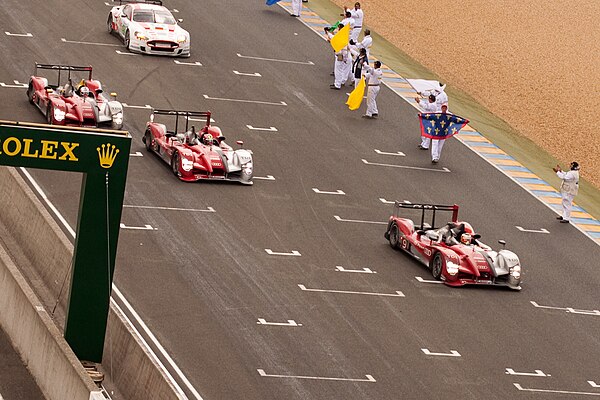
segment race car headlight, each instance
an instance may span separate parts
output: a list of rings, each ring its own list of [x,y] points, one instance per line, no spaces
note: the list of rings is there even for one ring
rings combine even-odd
[[[521,275],[521,266],[519,265],[513,266],[515,267],[510,268],[510,273],[512,277],[516,279],[520,279]]]
[[[179,35],[177,39],[178,43],[185,43],[187,41],[187,37],[184,35]]]
[[[54,118],[55,120],[60,122],[60,121],[64,120],[65,116],[65,111],[55,108],[54,111]]]
[[[447,261],[446,266],[446,270],[448,274],[453,276],[457,274],[459,271],[459,265],[451,261]]]
[[[248,175],[252,175],[253,169],[253,164],[252,162],[248,162],[242,167],[244,174]]]
[[[123,113],[119,112],[119,113],[113,115],[112,117],[113,121],[117,123],[121,123],[123,120]]]
[[[183,158],[182,161],[182,169],[187,172],[192,170],[193,166],[193,161]]]
[[[139,40],[146,40],[149,38],[142,32],[137,32],[137,30],[134,34],[135,38]]]

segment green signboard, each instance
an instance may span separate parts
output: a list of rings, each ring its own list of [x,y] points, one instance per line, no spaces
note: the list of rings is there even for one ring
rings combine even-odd
[[[65,328],[65,338],[79,359],[101,363],[116,254],[131,142],[131,137],[128,132],[81,128],[64,128],[58,126],[0,121],[0,165],[81,172],[85,175],[82,182],[74,252],[71,284]]]

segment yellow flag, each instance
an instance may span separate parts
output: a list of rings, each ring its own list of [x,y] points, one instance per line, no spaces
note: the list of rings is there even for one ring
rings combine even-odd
[[[366,84],[364,77],[362,77],[360,81],[354,90],[350,94],[346,103],[350,110],[356,110],[360,108],[363,98],[365,90]]]
[[[350,24],[347,24],[337,33],[331,38],[330,43],[335,52],[339,52],[343,48],[348,45],[349,41],[350,29]]]

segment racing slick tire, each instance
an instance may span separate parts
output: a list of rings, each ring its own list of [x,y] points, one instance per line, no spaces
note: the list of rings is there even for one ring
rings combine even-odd
[[[174,175],[178,177],[180,176],[179,168],[180,160],[179,152],[175,151],[172,156],[171,161],[171,169]]]
[[[401,247],[400,244],[400,232],[398,226],[394,223],[391,224],[389,235],[389,240],[390,246],[394,249],[398,249]]]
[[[444,266],[444,260],[442,254],[438,251],[434,256],[430,264],[431,270],[432,275],[435,280],[441,280],[442,273]]]
[[[152,139],[150,131],[146,131],[144,136],[143,139],[144,144],[147,151],[152,151]]]
[[[114,31],[112,27],[112,14],[109,14],[107,22],[107,26],[108,32],[109,34],[113,34]]]
[[[28,99],[31,104],[34,104],[33,96],[35,92],[33,86],[32,82],[30,81],[28,86],[27,95]]]
[[[124,43],[125,47],[128,51],[132,51],[130,49],[130,33],[128,29],[125,33],[124,38]]]
[[[54,125],[53,114],[54,113],[52,104],[49,104],[47,108],[46,115],[47,123],[50,125]]]

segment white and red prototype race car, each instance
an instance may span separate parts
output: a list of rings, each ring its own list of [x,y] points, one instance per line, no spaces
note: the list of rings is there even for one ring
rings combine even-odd
[[[190,57],[190,34],[178,25],[176,20],[168,9],[158,0],[142,0],[132,1],[120,0],[118,6],[113,7],[109,12],[107,24],[109,34],[116,33],[123,41],[128,51],[147,54]]]
[[[92,78],[93,66],[80,66],[45,64],[36,63],[34,75],[30,77],[27,94],[30,103],[35,105],[46,117],[48,124],[78,126],[97,127],[101,125],[108,125],[113,129],[121,129],[123,125],[123,105],[116,100],[116,93],[111,93],[113,100],[107,99],[103,94],[101,82]],[[56,72],[56,81],[49,82],[47,77],[38,76],[38,70],[43,70]],[[76,84],[72,83],[77,71],[85,76]]]
[[[162,160],[171,166],[172,171],[180,180],[190,182],[201,180],[235,181],[247,185],[253,185],[253,159],[251,150],[241,149],[235,150],[225,142],[225,138],[218,127],[210,125],[211,112],[201,112],[166,110],[154,110],[146,126],[146,130],[142,139],[147,150],[158,154]],[[156,115],[161,116],[175,116],[174,130],[169,130],[166,124],[155,122]],[[206,124],[201,130],[196,131],[195,126],[189,126],[189,120],[194,117],[206,118]],[[179,122],[180,117],[186,120],[183,128]],[[235,142],[242,146],[242,141]]]
[[[385,234],[392,248],[402,250],[430,268],[433,277],[451,286],[461,286],[470,284],[503,286],[516,290],[521,290],[522,271],[519,259],[515,253],[505,249],[494,251],[488,246],[479,241],[480,235],[476,234],[469,223],[458,221],[458,205],[407,204],[396,201],[394,205],[394,214],[390,217]],[[452,212],[452,221],[440,227],[436,227],[436,213],[443,212]],[[421,212],[420,220],[417,225],[412,219],[400,217],[400,210],[416,210]],[[426,212],[431,212],[431,225],[425,222]],[[498,242],[505,246],[504,240]]]

